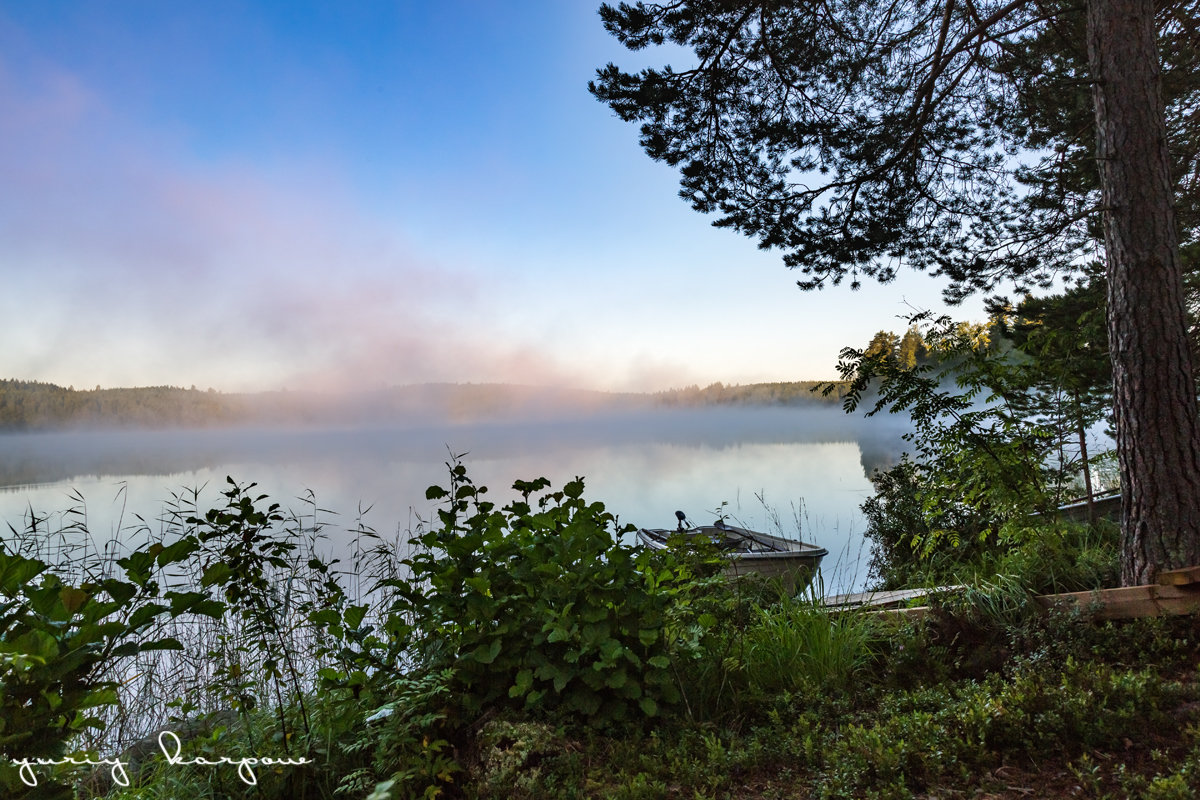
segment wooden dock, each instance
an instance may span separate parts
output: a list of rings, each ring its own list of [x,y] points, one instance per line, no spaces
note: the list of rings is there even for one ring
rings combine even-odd
[[[1161,572],[1154,584],[1079,592],[1036,596],[1034,601],[1047,610],[1080,607],[1092,613],[1093,618],[1102,620],[1190,614],[1200,613],[1200,566]],[[825,605],[833,610],[870,609],[875,612],[915,617],[925,616],[931,610],[928,605],[912,606],[906,604],[937,594],[960,591],[964,586],[946,586],[929,588],[845,594],[825,598]]]
[[[1155,584],[1063,594],[1039,596],[1034,600],[1045,608],[1068,608],[1080,606],[1093,611],[1096,619],[1125,619],[1158,616],[1193,614],[1200,612],[1200,566],[1159,573]]]
[[[896,609],[916,600],[921,600],[933,595],[955,592],[964,589],[964,586],[944,586],[939,587],[882,591],[872,591],[837,595],[824,598],[824,604],[827,608],[842,610],[869,608],[880,610]]]

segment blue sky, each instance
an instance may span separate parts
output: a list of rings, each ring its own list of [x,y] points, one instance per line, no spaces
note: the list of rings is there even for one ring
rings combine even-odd
[[[502,381],[647,391],[683,385],[834,377],[839,348],[864,344],[879,328],[901,329],[909,306],[939,309],[940,281],[910,272],[891,284],[801,292],[778,256],[731,232],[719,230],[677,198],[677,175],[641,153],[635,131],[585,91],[595,69],[612,60],[626,68],[680,61],[680,53],[626,52],[602,30],[594,3],[557,0],[502,2],[179,2],[0,0],[0,374],[77,386],[195,385],[233,391],[309,386],[329,388],[439,381]],[[957,318],[981,318],[976,302],[952,311]]]

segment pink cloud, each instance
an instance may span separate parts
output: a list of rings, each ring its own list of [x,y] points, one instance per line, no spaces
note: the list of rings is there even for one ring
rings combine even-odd
[[[495,340],[480,273],[414,253],[399,230],[360,211],[334,164],[296,163],[285,170],[260,168],[248,160],[201,161],[188,155],[186,147],[117,117],[81,78],[48,67],[23,83],[0,61],[0,129],[7,144],[0,152],[0,178],[6,187],[0,209],[0,269],[12,290],[7,305],[40,309],[40,314],[0,322],[0,326],[22,326],[4,339],[22,344],[5,355],[0,373],[82,384],[179,383],[238,388],[272,388],[295,381],[326,386],[452,380],[498,380],[559,383],[578,378],[583,371],[562,368],[533,345]]]

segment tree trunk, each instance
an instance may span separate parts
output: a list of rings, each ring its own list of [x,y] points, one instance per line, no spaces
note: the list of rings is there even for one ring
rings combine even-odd
[[[1108,284],[1108,326],[1113,372],[1117,446],[1122,492],[1122,584],[1151,583],[1159,570],[1200,565],[1200,437],[1174,217],[1152,0],[1088,0],[1088,54],[1093,77]]]

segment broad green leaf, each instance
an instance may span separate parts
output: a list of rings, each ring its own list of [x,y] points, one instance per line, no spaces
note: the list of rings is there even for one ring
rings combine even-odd
[[[488,645],[481,645],[474,650],[471,655],[472,660],[482,664],[492,664],[500,653],[502,646],[500,639],[495,639]]]
[[[61,600],[64,607],[68,613],[73,614],[77,612],[90,598],[89,593],[79,588],[67,586],[61,589],[60,594]]]
[[[223,584],[233,573],[232,568],[227,564],[223,562],[216,562],[207,567],[204,571],[201,580],[201,585],[205,587],[217,584]]]
[[[365,604],[351,606],[345,610],[344,617],[346,627],[350,629],[355,629],[359,628],[369,607]]]

